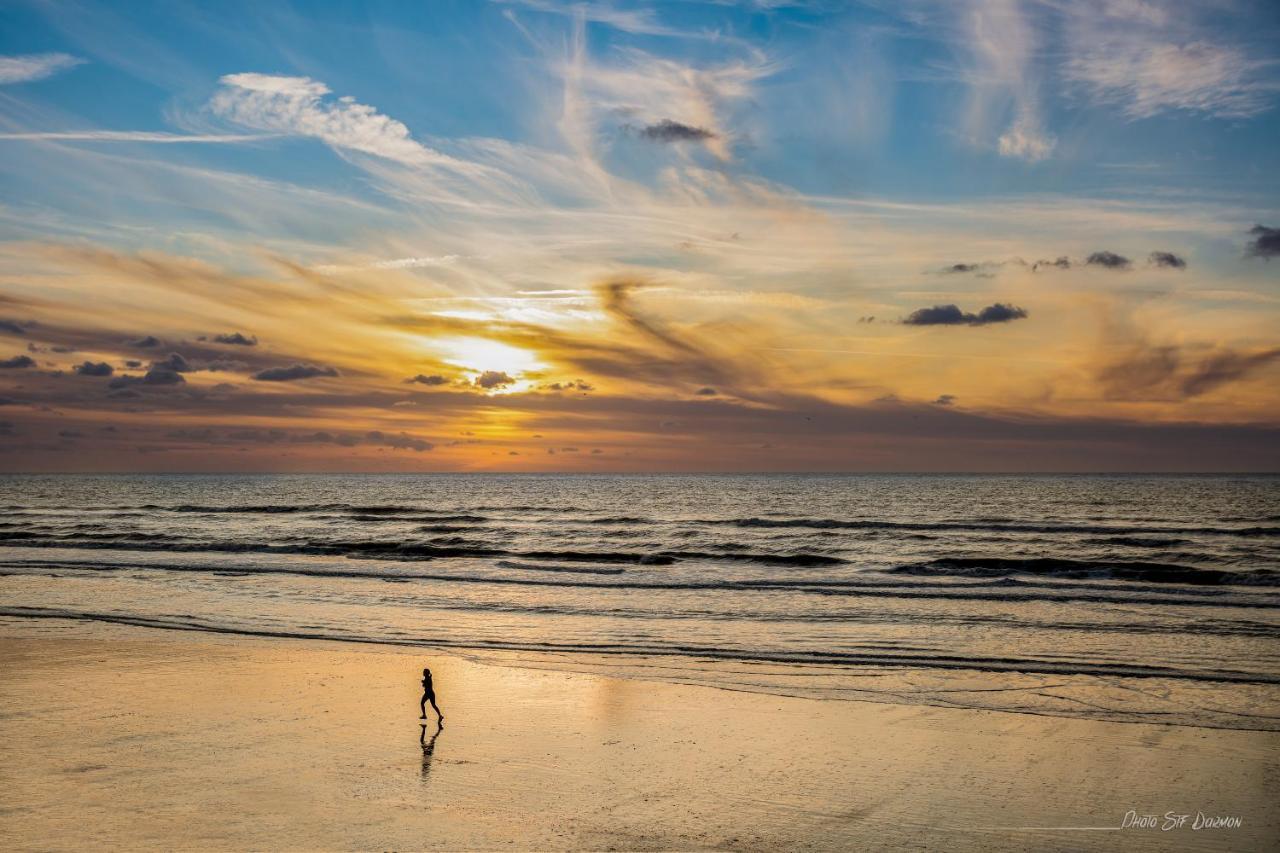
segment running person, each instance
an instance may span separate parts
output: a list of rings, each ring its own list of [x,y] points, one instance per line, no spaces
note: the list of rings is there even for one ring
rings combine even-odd
[[[434,691],[431,671],[427,668],[423,668],[423,672],[422,685],[424,692],[420,701],[421,713],[421,719],[427,719],[426,706],[429,701],[431,706],[438,716],[438,725],[443,726],[443,716],[437,705]]]

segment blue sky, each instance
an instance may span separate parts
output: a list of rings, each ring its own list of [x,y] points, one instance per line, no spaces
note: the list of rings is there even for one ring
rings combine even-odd
[[[850,3],[581,3],[511,0],[485,3],[20,3],[0,6],[0,259],[17,347],[43,353],[44,386],[17,387],[18,424],[48,429],[48,417],[115,418],[121,414],[85,387],[55,389],[86,351],[122,375],[131,360],[118,342],[145,332],[194,353],[202,315],[260,334],[259,356],[335,367],[305,387],[344,387],[369,423],[438,440],[503,392],[502,440],[529,455],[513,424],[539,421],[515,401],[603,365],[551,348],[528,355],[475,345],[463,359],[433,331],[405,340],[427,317],[475,325],[450,334],[510,347],[524,325],[603,338],[627,332],[662,350],[658,377],[612,366],[589,381],[596,396],[649,404],[673,396],[744,407],[921,405],[982,418],[1102,419],[1114,424],[1271,426],[1276,423],[1277,268],[1254,226],[1280,227],[1275,141],[1280,137],[1280,6],[1246,0],[915,0]],[[381,311],[336,301],[314,321],[365,347],[310,350],[294,316],[255,286],[232,300],[213,284],[218,275],[275,280],[282,291],[323,276],[379,293]],[[377,409],[364,395],[419,374],[445,376],[457,410],[440,422]],[[252,372],[244,362],[236,403],[202,416],[157,386],[130,403],[229,428],[270,402]],[[136,264],[216,269],[183,294],[205,306],[159,303]],[[666,451],[669,435],[627,435],[611,438],[615,464],[681,467]],[[922,329],[914,311],[954,303],[964,329]],[[1020,308],[1000,325],[964,321],[990,304]],[[985,358],[1008,363],[997,380],[956,369]],[[490,369],[513,380],[479,395],[474,381]],[[81,458],[65,441],[44,447],[49,460]],[[333,409],[291,423],[335,428]],[[769,429],[755,424],[748,445],[769,445]],[[95,305],[95,337],[84,331],[86,301]],[[29,329],[62,329],[63,343]],[[758,465],[748,453],[723,467]],[[1124,264],[1088,261],[1110,251]],[[861,464],[865,446],[840,464]]]

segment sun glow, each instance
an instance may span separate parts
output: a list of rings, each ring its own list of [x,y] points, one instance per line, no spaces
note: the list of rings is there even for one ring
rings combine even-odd
[[[473,382],[485,376],[501,374],[513,381],[493,386],[487,389],[493,392],[506,392],[528,390],[532,384],[528,377],[547,368],[533,352],[500,342],[474,337],[460,337],[434,342],[443,351],[443,360],[462,369]]]

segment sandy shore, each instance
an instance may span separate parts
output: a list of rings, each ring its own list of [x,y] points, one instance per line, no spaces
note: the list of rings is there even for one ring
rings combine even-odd
[[[316,642],[269,640],[52,622],[0,621],[0,846],[9,849],[127,848],[325,849],[766,849],[1275,849],[1280,830],[1280,737],[1275,734],[1098,722],[990,712],[782,698],[697,687],[488,665],[420,650]],[[417,676],[425,662],[434,670],[446,727],[420,744]],[[1190,814],[1182,828],[1064,829],[1059,827],[1118,827],[1129,809],[1141,814]],[[1196,813],[1240,817],[1240,828],[1192,829]]]

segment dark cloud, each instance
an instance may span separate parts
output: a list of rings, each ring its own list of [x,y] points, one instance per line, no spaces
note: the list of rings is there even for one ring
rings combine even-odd
[[[35,325],[34,321],[19,321],[8,319],[0,319],[0,332],[18,335],[26,334],[29,328]]]
[[[0,406],[16,405],[20,402],[14,398],[6,396],[0,396]]]
[[[276,367],[265,369],[253,375],[253,379],[260,381],[271,381],[275,382],[300,380],[317,377],[335,377],[340,374],[334,367],[300,363],[289,366]]]
[[[1267,227],[1259,224],[1254,226],[1249,232],[1255,238],[1247,243],[1247,252],[1249,256],[1267,259],[1280,256],[1280,228]]]
[[[434,446],[431,442],[409,435],[403,432],[396,434],[383,433],[382,431],[375,430],[366,433],[365,438],[371,444],[387,446],[396,449],[407,449],[419,452],[432,450]]]
[[[344,434],[332,434],[326,431],[320,431],[310,434],[300,434],[291,436],[289,441],[293,443],[330,443],[348,447],[353,447],[359,444],[359,439],[356,435]]]
[[[715,133],[705,128],[685,124],[669,119],[665,119],[640,128],[638,132],[640,137],[650,141],[661,143],[690,142],[698,142],[717,137]]]
[[[916,310],[901,322],[908,325],[928,326],[939,325],[969,325],[973,326],[1007,322],[1018,319],[1026,318],[1028,314],[1024,309],[1011,305],[997,303],[981,309],[977,314],[962,311],[959,307],[953,304],[939,305]]]
[[[1071,262],[1069,258],[1065,256],[1061,256],[1054,260],[1038,260],[1032,266],[1032,271],[1036,272],[1043,268],[1064,270],[1071,268]]]
[[[362,445],[381,446],[418,452],[429,451],[435,447],[431,442],[404,432],[394,433],[372,430],[362,434],[322,431],[290,433],[280,429],[269,429],[243,428],[223,430],[208,427],[172,429],[165,433],[165,437],[184,442],[222,446],[251,444],[276,445],[283,443],[296,444],[329,444],[350,448]]]
[[[949,406],[953,405],[956,399],[955,395],[949,394],[942,394],[933,401],[935,405],[944,406]]]
[[[1095,371],[1095,377],[1101,384],[1105,398],[1116,400],[1184,400],[1202,395],[1222,386],[1241,379],[1258,369],[1280,359],[1280,347],[1243,352],[1228,348],[1211,349],[1203,347],[1169,345],[1155,346],[1139,341],[1127,347],[1117,356],[1100,365]]]
[[[1128,269],[1131,265],[1130,259],[1107,250],[1091,253],[1086,260],[1086,265],[1093,266],[1100,266],[1109,269],[1113,269],[1117,270]]]
[[[146,349],[161,347],[164,343],[154,336],[149,335],[129,342],[126,345],[133,348]]]
[[[581,379],[568,382],[555,382],[541,387],[546,390],[559,392],[564,391],[575,391],[588,392],[594,390],[595,387]]]
[[[709,387],[701,387],[694,393],[699,396],[716,396],[718,393],[715,388]]]
[[[124,363],[127,368],[134,369],[140,368],[142,366],[142,362],[137,360],[128,360],[124,362]]]
[[[87,360],[81,364],[74,367],[75,372],[82,375],[98,377],[111,376],[114,372],[114,368],[109,364],[105,362],[94,363]]]
[[[246,346],[257,346],[258,342],[256,336],[246,336],[239,332],[235,332],[228,334],[219,334],[212,337],[215,343],[231,345]]]
[[[1028,265],[1022,258],[1013,258],[1001,261],[963,262],[952,264],[938,271],[943,274],[970,274],[986,278],[994,277],[997,271],[1008,265],[1014,265],[1024,267]]]
[[[181,376],[180,372],[162,366],[153,367],[143,376],[143,383],[149,385],[172,385],[185,383],[185,379]]]
[[[19,355],[8,359],[0,360],[0,369],[18,369],[35,367],[37,362],[29,356],[25,355]]]
[[[117,390],[128,389],[136,385],[159,386],[168,386],[184,384],[186,379],[180,373],[163,364],[154,365],[142,376],[125,375],[114,378],[108,384],[109,389]]]
[[[152,371],[157,369],[170,371],[176,373],[192,372],[195,368],[180,354],[175,352],[170,354],[167,358],[161,361],[154,361],[150,367]]]
[[[406,383],[415,384],[419,384],[431,387],[445,385],[449,382],[448,378],[442,375],[434,374],[431,375],[419,374],[411,378],[405,380]]]
[[[1149,261],[1150,265],[1160,268],[1164,268],[1181,270],[1186,268],[1187,264],[1184,258],[1170,252],[1162,251],[1152,251],[1149,256]]]
[[[474,380],[474,384],[479,387],[486,389],[505,387],[515,383],[517,381],[504,372],[489,370],[483,373]]]

